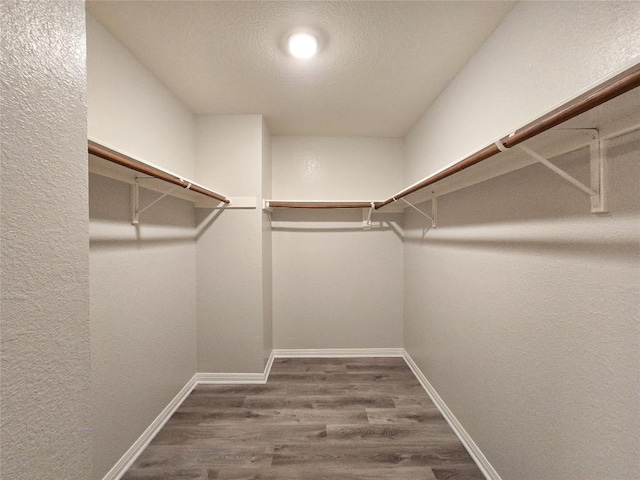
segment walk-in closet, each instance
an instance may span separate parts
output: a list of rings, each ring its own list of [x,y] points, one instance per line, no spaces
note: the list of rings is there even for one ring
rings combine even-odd
[[[0,0],[1,63],[0,278],[0,478],[8,480],[274,479],[515,480],[633,480],[640,477],[640,2],[620,1],[216,1]]]

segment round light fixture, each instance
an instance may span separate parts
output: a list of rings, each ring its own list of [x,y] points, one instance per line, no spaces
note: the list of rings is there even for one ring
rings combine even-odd
[[[295,33],[288,37],[287,44],[291,55],[296,58],[303,59],[307,59],[312,57],[317,53],[318,47],[318,40],[314,35],[307,33],[299,32],[301,33]]]

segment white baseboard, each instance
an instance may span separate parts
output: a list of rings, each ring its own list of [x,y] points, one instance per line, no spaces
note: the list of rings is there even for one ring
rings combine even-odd
[[[103,478],[103,480],[119,480],[126,472],[139,456],[186,398],[196,386],[196,378],[194,375],[187,383],[169,403],[142,434],[125,453]]]
[[[342,349],[275,349],[274,352],[276,358],[330,358],[367,357],[403,357],[405,352],[403,348],[360,348]]]
[[[264,376],[265,374],[265,382],[268,378],[274,361],[275,355],[275,351],[276,350],[272,349],[269,356],[267,363],[265,367]]]
[[[102,480],[118,480],[122,477],[169,419],[198,384],[243,384],[266,383],[274,360],[274,351],[272,350],[263,373],[224,374],[214,373],[196,373],[172,400],[158,416],[103,478]]]
[[[272,350],[263,373],[196,373],[195,377],[197,384],[266,384],[274,359],[274,350]]]
[[[238,384],[262,384],[266,383],[265,376],[261,373],[196,373],[197,383],[201,385],[212,384],[225,384],[229,385]]]
[[[406,362],[429,396],[440,411],[454,432],[487,479],[488,480],[501,480],[500,476],[455,416],[424,375],[405,349],[403,356]]]
[[[272,350],[263,373],[197,373],[181,390],[103,478],[103,480],[119,480],[130,467],[159,431],[191,392],[199,384],[263,384],[267,382],[274,358],[338,358],[361,357],[402,357],[406,362],[431,399],[440,411],[459,439],[488,480],[502,480],[499,475],[424,375],[405,349],[401,348],[356,348],[354,349],[278,349]]]

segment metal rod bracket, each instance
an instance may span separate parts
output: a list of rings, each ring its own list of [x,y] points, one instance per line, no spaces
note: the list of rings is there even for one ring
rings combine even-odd
[[[131,183],[131,199],[132,219],[131,221],[132,225],[139,225],[139,186],[137,177],[132,185]]]
[[[422,215],[430,220],[431,220],[432,225],[431,226],[432,228],[436,228],[436,219],[435,221],[436,216],[431,216],[427,214],[414,205],[403,198],[400,198],[402,201]],[[435,195],[432,200],[432,213],[434,212],[437,207],[437,201]]]
[[[606,150],[603,146],[603,142],[599,137],[599,133],[596,129],[590,144],[590,159],[591,181],[591,188],[597,194],[590,196],[591,206],[591,213],[596,214],[603,214],[609,212],[608,201],[608,166]]]
[[[432,192],[433,196],[431,202],[432,200],[432,228],[437,228],[437,197],[436,197],[434,192]]]
[[[188,189],[192,186],[189,182],[186,187],[175,186],[168,191],[160,196],[144,207],[140,208],[139,197],[140,180],[141,181],[151,178],[149,177],[136,177],[134,182],[131,187],[132,225],[139,225],[139,215],[166,197],[172,194],[175,190],[183,188]]]
[[[375,202],[371,202],[370,207],[369,209],[363,209],[363,229],[366,230],[371,230],[372,228],[372,214],[375,209]]]
[[[590,186],[584,184],[557,166],[541,155],[524,145],[519,145],[518,148],[537,161],[545,166],[584,193],[590,197],[591,213],[608,213],[606,181],[607,177],[606,159],[602,152],[602,148],[599,133],[596,129],[588,129],[591,131],[592,139],[590,143],[590,173],[591,175]]]

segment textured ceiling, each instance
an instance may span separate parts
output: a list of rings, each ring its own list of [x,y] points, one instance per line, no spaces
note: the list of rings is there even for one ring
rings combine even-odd
[[[277,1],[246,2],[242,1],[89,1],[86,8],[178,97],[196,114],[264,114],[273,135],[364,136],[402,137],[493,31],[513,6],[515,2],[471,1],[389,1],[383,2],[347,1],[309,1],[299,2]],[[284,51],[286,36],[300,27],[315,32],[320,40],[320,53],[314,59],[303,61],[291,58]]]

